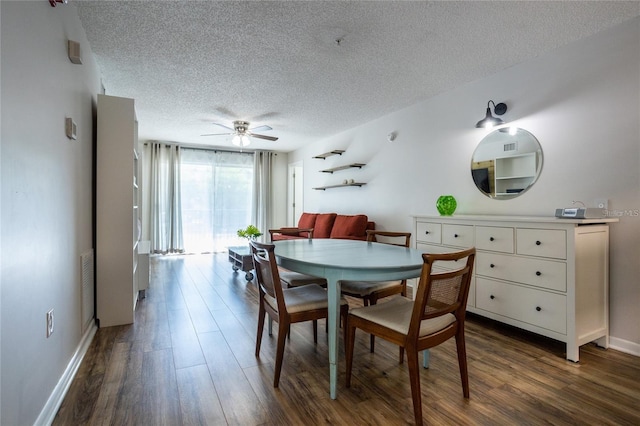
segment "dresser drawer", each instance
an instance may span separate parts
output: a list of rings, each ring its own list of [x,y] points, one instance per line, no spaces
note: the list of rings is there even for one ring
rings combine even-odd
[[[514,256],[491,253],[477,252],[475,274],[489,277],[522,283],[538,287],[559,291],[566,292],[566,263],[555,261]]]
[[[440,244],[442,243],[441,236],[441,224],[437,223],[425,222],[417,222],[416,227],[416,241],[420,241],[429,243]]]
[[[552,258],[566,259],[566,232],[562,230],[526,229],[516,229],[516,252],[519,254]]]
[[[562,334],[566,334],[566,296],[547,292],[540,290],[495,281],[476,277],[476,307],[480,309]]]
[[[442,243],[448,245],[464,248],[469,248],[474,246],[473,225],[460,225],[442,224]]]
[[[487,250],[499,252],[510,253],[514,253],[514,228],[504,227],[493,227],[477,226],[475,230],[475,234],[476,248],[480,250]]]

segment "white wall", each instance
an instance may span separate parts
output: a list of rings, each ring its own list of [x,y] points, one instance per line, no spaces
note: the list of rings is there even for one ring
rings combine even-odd
[[[1,264],[1,425],[27,425],[35,422],[81,341],[80,254],[92,247],[92,163],[93,119],[96,95],[100,88],[99,74],[73,4],[51,7],[48,2],[11,2],[1,1],[2,80],[1,85],[1,169]],[[67,57],[67,38],[80,42],[84,65],[73,65]],[[72,117],[77,124],[77,141],[66,139],[64,128],[65,117]],[[55,329],[50,339],[45,337],[45,313],[52,307],[55,311]]]
[[[480,81],[476,81],[291,153],[288,161],[304,161],[304,210],[317,212],[364,213],[377,223],[378,228],[390,230],[411,230],[411,214],[437,214],[435,203],[440,194],[453,194],[459,203],[456,213],[530,215],[552,216],[557,207],[570,207],[575,199],[592,206],[595,198],[609,198],[609,210],[640,210],[640,19],[636,18],[612,29],[562,48],[531,61],[505,70]],[[513,200],[492,200],[481,194],[475,187],[470,174],[471,157],[477,144],[489,131],[475,128],[475,123],[483,117],[488,99],[507,103],[509,110],[502,118],[535,134],[542,146],[544,157],[542,173],[534,187]],[[640,216],[623,216],[611,228],[611,323],[612,345],[640,355]],[[368,183],[361,188],[351,187],[317,191],[313,187],[337,183],[350,178]],[[327,175],[317,170],[352,162],[364,162],[366,167]],[[311,159],[316,155],[333,149],[346,149],[345,154],[324,160]],[[391,144],[386,139],[390,131],[398,131],[397,139]]]

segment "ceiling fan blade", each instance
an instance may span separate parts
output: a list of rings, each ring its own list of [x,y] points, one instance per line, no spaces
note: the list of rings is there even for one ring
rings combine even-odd
[[[252,137],[268,140],[273,141],[277,141],[278,139],[278,137],[268,136],[267,135],[255,134],[248,132],[246,133]]]
[[[228,130],[232,132],[234,131],[234,129],[230,127],[223,124],[217,123],[213,122],[215,123],[211,123],[217,126],[221,127]]]
[[[273,129],[270,126],[266,125],[262,125],[254,128],[250,129],[251,132],[256,131],[268,131]]]
[[[226,135],[230,135],[234,133],[218,133],[216,134],[203,134],[199,136],[215,136]]]

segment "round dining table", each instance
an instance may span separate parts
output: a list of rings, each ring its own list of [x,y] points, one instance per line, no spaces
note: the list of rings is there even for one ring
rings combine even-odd
[[[332,400],[337,398],[339,316],[340,280],[381,281],[407,279],[419,277],[423,264],[422,255],[425,251],[387,244],[357,240],[339,239],[292,239],[274,242],[277,263],[282,267],[293,271],[326,278],[328,286],[328,316],[330,383],[330,393]]]

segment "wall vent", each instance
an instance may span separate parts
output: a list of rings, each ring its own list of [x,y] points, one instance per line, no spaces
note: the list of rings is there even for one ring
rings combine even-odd
[[[517,144],[514,142],[510,142],[512,143],[507,143],[503,145],[503,150],[504,152],[517,151]]]
[[[84,333],[90,325],[94,317],[94,293],[95,289],[94,282],[94,253],[92,248],[81,255],[81,320],[82,332]]]

